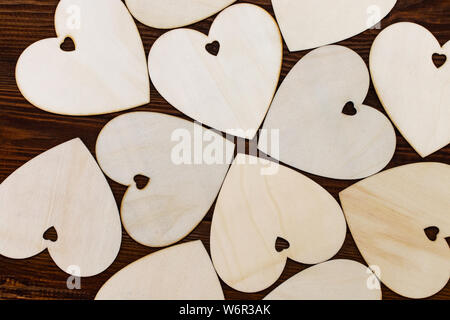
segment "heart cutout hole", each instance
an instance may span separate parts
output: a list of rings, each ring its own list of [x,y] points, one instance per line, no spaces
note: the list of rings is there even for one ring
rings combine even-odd
[[[279,236],[276,240],[275,244],[275,248],[277,252],[281,252],[287,249],[289,249],[290,245],[288,241],[280,237]]]
[[[151,180],[147,177],[143,175],[136,175],[134,178],[135,184],[136,182],[136,187],[140,190],[142,190],[146,188],[150,181]]]
[[[446,241],[450,249],[450,237],[448,237],[444,239],[446,240]]]
[[[62,42],[60,46],[61,50],[65,51],[66,52],[71,52],[76,50],[76,47],[74,42],[72,38],[68,37],[66,37],[63,42]]]
[[[437,237],[437,236],[439,233],[439,228],[432,226],[433,227],[429,227],[425,229],[424,230],[424,231],[427,237],[430,241],[436,241]]]
[[[432,59],[434,64],[438,69],[442,67],[446,62],[447,58],[446,55],[442,54],[435,53],[434,55],[433,53]]]
[[[53,226],[51,227],[45,231],[43,235],[43,239],[53,242],[56,242],[58,239],[58,235],[56,230]]]
[[[342,110],[342,112],[344,115],[353,116],[357,114],[357,109],[355,107],[353,102],[349,101],[344,106]]]
[[[213,41],[213,42],[206,45],[205,48],[208,53],[214,56],[217,56],[220,50],[220,43],[217,41]]]

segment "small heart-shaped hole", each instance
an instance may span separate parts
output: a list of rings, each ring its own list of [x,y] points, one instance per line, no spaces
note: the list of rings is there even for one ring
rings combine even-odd
[[[56,230],[53,226],[48,229],[47,229],[43,235],[43,239],[48,240],[52,242],[56,242],[58,238],[58,235]]]
[[[450,249],[450,237],[448,237],[444,239],[446,240],[446,241]]]
[[[430,241],[436,241],[437,237],[437,236],[439,233],[439,228],[438,228],[434,226],[426,228],[425,227],[424,231],[427,237]]]
[[[66,37],[63,42],[60,46],[61,50],[68,52],[70,52],[75,51],[76,47],[74,42],[72,38],[68,37]]]
[[[280,237],[279,237],[276,239],[275,248],[277,252],[281,252],[287,249],[289,249],[290,245],[288,241]]]
[[[357,111],[355,107],[353,102],[350,101],[346,103],[342,110],[342,113],[349,116],[353,116],[357,114]]]
[[[146,188],[149,183],[150,179],[147,177],[143,175],[136,175],[134,178],[135,184],[136,182],[136,187],[140,190]]]
[[[207,52],[214,56],[217,56],[220,50],[220,43],[217,41],[213,41],[213,42],[206,45],[205,48]]]
[[[438,69],[442,67],[446,62],[447,58],[446,55],[442,54],[435,53],[434,55],[433,53],[432,59],[434,64]]]

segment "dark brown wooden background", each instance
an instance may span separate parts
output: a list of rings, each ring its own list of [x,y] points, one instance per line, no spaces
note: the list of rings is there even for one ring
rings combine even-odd
[[[50,114],[34,107],[23,98],[15,83],[15,65],[20,54],[29,45],[38,40],[55,36],[53,17],[58,0],[0,0],[0,182],[24,163],[41,153],[59,144],[76,137],[80,137],[93,154],[97,135],[105,124],[119,114],[78,118]],[[46,251],[35,257],[25,260],[12,260],[0,256],[0,298],[9,299],[21,298],[30,299],[92,299],[101,286],[115,273],[130,263],[154,251],[135,242],[124,231],[122,247],[118,257],[112,266],[103,273],[95,277],[81,279],[82,290],[68,290],[66,286],[67,275],[54,264]],[[398,0],[394,9],[381,23],[382,29],[395,22],[405,21],[416,22],[428,28],[435,35],[442,45],[450,38],[450,0]],[[450,162],[450,145],[423,160],[408,144],[397,131],[398,144],[395,156],[389,165],[391,167],[422,161]],[[289,260],[285,271],[277,283],[263,292],[255,294],[242,294],[222,284],[227,299],[260,299],[285,280],[307,267]],[[360,54],[368,64],[370,46],[380,30],[368,30],[362,34],[340,43],[351,48]],[[136,110],[155,111],[182,116],[179,112],[168,104],[152,86],[151,91],[151,103]],[[212,214],[212,209],[203,221],[184,241],[201,239],[209,250],[209,236]],[[340,181],[322,178],[306,174],[322,185],[337,199],[340,191],[354,183],[354,181]],[[350,234],[348,234],[345,244],[336,257],[364,262]],[[147,54],[154,41],[166,31],[149,28],[137,22]],[[297,61],[308,52],[289,53],[285,45],[281,81]],[[372,86],[365,103],[383,110]],[[118,204],[120,204],[125,188],[109,180]],[[214,18],[210,18],[194,25],[194,29],[207,33]],[[253,0],[248,2],[262,6],[273,15],[273,11],[269,0]],[[432,298],[439,299],[450,299],[450,284],[446,288]],[[383,299],[402,298],[383,286]]]

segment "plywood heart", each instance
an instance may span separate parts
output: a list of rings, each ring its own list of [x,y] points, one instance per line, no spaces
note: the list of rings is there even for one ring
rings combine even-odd
[[[332,45],[320,48],[309,53],[300,60],[289,73],[279,89],[275,97],[264,124],[262,133],[259,140],[259,149],[272,157],[304,171],[326,177],[337,179],[360,179],[379,172],[389,163],[395,151],[396,143],[395,131],[389,120],[379,111],[363,103],[369,89],[370,77],[365,63],[357,53],[345,47]],[[356,114],[348,115],[343,113],[343,107],[349,102],[354,105]],[[279,131],[279,139],[272,141],[267,132]]]
[[[214,212],[211,230],[211,254],[215,268],[222,280],[234,289],[244,292],[256,292],[268,288],[279,278],[285,266],[287,258],[306,264],[315,264],[328,260],[338,252],[344,242],[346,231],[346,223],[338,203],[320,186],[308,178],[286,167],[249,156],[239,154],[233,163],[222,188]],[[289,241],[289,248],[279,252],[274,248],[278,237]],[[268,167],[274,165],[277,170],[266,171]]]
[[[442,54],[450,58],[450,41],[442,47],[431,33],[420,25],[405,22],[392,25],[381,32],[374,42],[370,54],[370,68],[375,88],[386,111],[404,137],[423,158],[450,144],[450,63],[446,62],[439,68],[433,64],[433,54]]]
[[[105,283],[96,296],[96,300],[223,300],[224,297],[221,286],[210,259],[201,241],[194,241],[165,249],[149,255],[135,262],[121,270]]]
[[[126,0],[125,2],[133,16],[142,23],[148,26],[156,28],[167,29],[180,27],[192,24],[213,15],[237,0],[149,0]]]
[[[367,267],[357,262],[349,260],[332,260],[309,268],[301,272],[287,280],[265,297],[265,300],[381,300],[382,294],[379,281],[376,275]]]
[[[102,169],[112,180],[129,187],[123,198],[121,208],[122,221],[126,230],[134,240],[144,245],[157,247],[170,245],[180,240],[193,230],[212,206],[234,155],[234,144],[221,136],[196,124],[176,117],[150,112],[134,112],[117,117],[107,124],[99,135],[96,147],[97,158]],[[148,185],[139,187],[133,178],[140,175],[149,179]]]
[[[46,111],[59,114],[81,116],[111,113],[143,105],[150,101],[149,80],[144,48],[136,26],[124,4],[119,0],[60,0],[55,15],[55,26],[57,37],[38,41],[26,49],[19,58],[16,69],[16,81],[21,92],[28,101],[37,107]],[[62,51],[60,46],[68,36],[75,43],[75,50],[70,52]]]
[[[350,38],[374,26],[378,28],[377,24],[391,11],[397,1],[393,0],[319,0],[272,0],[273,7],[284,38],[290,51],[296,51],[310,49],[338,42],[342,40]]]
[[[449,281],[450,259],[450,249],[446,240],[450,235],[450,165],[438,163],[416,163],[388,170],[360,182],[341,192],[340,197],[350,230],[361,253],[368,264],[378,266],[382,282],[392,290],[404,296],[412,298],[423,298],[431,296],[441,290]],[[429,239],[424,231],[431,227],[437,228],[438,233],[435,239]]]
[[[47,249],[54,262],[65,272],[85,277],[93,276],[102,272],[113,262],[119,252],[122,234],[119,212],[112,193],[106,180],[91,154],[78,138],[60,145],[38,156],[25,164],[8,177],[0,186],[0,254],[12,259],[23,259],[32,257]],[[51,227],[56,231],[57,239],[47,240],[43,236]]]
[[[282,62],[282,40],[277,26],[271,15],[261,8],[250,4],[238,4],[230,7],[219,14],[213,23],[208,36],[190,29],[179,29],[167,32],[156,41],[150,51],[149,58],[149,70],[152,81],[158,91],[170,104],[196,121],[221,131],[244,138],[250,139],[254,137],[266,114],[276,89]],[[221,45],[217,55],[212,55],[206,50],[206,46],[216,41]]]

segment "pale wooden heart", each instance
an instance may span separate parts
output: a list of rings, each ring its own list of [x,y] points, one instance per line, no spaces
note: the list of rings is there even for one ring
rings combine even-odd
[[[175,28],[185,26],[200,21],[209,17],[235,2],[237,0],[150,0],[125,0],[127,6],[134,17],[142,23],[148,26],[156,28],[165,29]]]
[[[286,281],[265,297],[265,300],[381,300],[382,294],[380,287],[379,281],[374,273],[367,267],[357,262],[349,260],[333,260],[309,268],[299,273]]]
[[[339,204],[320,186],[308,178],[286,167],[273,163],[269,166],[263,161],[254,157],[239,154],[233,163],[222,188],[214,212],[211,231],[211,253],[215,268],[222,280],[234,289],[244,292],[256,292],[268,288],[281,276],[288,257],[300,263],[315,264],[328,260],[339,251],[345,238],[346,230],[345,220]],[[289,241],[290,247],[278,253],[275,246],[278,237]],[[271,165],[273,170],[267,171]]]
[[[223,300],[224,296],[220,283],[207,252],[201,241],[195,241],[165,249],[149,255],[129,265],[117,273],[104,284],[96,296],[96,300]]]
[[[112,264],[120,249],[122,232],[119,213],[114,197],[106,180],[91,154],[78,138],[60,145],[42,154],[28,162],[8,177],[0,186],[0,254],[12,259],[23,259],[32,257],[47,249],[55,262],[63,271],[84,277],[93,276],[100,273]],[[54,242],[44,239],[44,233],[52,227],[56,230],[58,239]]]
[[[290,51],[296,51],[310,49],[338,42],[352,37],[377,25],[392,9],[395,5],[397,0],[319,0],[272,0],[274,11],[284,38]]]
[[[450,260],[450,250],[445,238],[450,236],[450,165],[436,163],[417,163],[388,170],[358,183],[340,193],[340,197],[351,232],[360,251],[368,264],[378,266],[380,271],[381,281],[392,290],[404,296],[412,298],[423,298],[433,295],[442,289],[449,280]],[[424,230],[431,227],[437,227],[439,231],[436,239],[429,239]]]
[[[282,43],[278,28],[272,17],[262,8],[249,4],[239,4],[230,7],[219,14],[212,25],[208,36],[190,29],[178,29],[166,33],[155,42],[149,54],[149,68],[152,81],[159,93],[170,103],[179,110],[197,121],[221,131],[252,140],[266,114],[276,89],[282,62]],[[205,49],[207,44],[218,40],[220,47],[217,57],[211,54]]]
[[[396,138],[394,129],[388,118],[375,109],[362,104],[369,90],[370,78],[366,65],[359,55],[348,48],[333,45],[314,50],[301,59],[290,72],[277,92],[264,124],[264,133],[271,133],[275,130],[279,130],[279,139],[275,141],[268,141],[272,138],[270,134],[261,134],[258,148],[273,157],[299,169],[321,176],[338,179],[358,179],[377,173],[387,165],[395,152]],[[351,116],[342,113],[345,103],[352,101],[358,114]]]
[[[122,221],[126,230],[134,240],[144,245],[156,247],[166,246],[181,240],[195,228],[211,207],[219,191],[234,154],[234,144],[221,136],[194,123],[168,115],[148,112],[134,112],[117,117],[107,124],[99,135],[96,148],[97,158],[102,169],[112,180],[129,187],[122,201],[121,209]],[[208,159],[194,159],[199,140],[204,137],[210,139],[211,143],[202,150],[201,156],[208,151],[208,146],[218,146],[217,155],[222,151],[228,151],[214,163],[208,162]],[[138,174],[150,178],[149,184],[141,191],[133,180]],[[178,158],[179,154],[188,157],[188,161]]]
[[[123,3],[119,0],[61,0],[55,12],[55,26],[57,37],[36,42],[26,49],[19,58],[16,69],[16,81],[21,92],[27,100],[40,109],[53,113],[78,116],[111,113],[143,105],[150,101],[149,80],[144,48],[134,21]],[[71,52],[64,52],[60,47],[66,37],[72,38],[76,48]]]
[[[426,157],[450,143],[450,63],[446,63],[438,69],[434,64],[432,58],[433,54],[443,54],[450,58],[450,41],[442,47],[433,35],[426,29],[419,25],[411,23],[397,23],[387,28],[380,33],[373,43],[370,55],[370,68],[375,88],[386,111],[404,137],[422,157]]]

